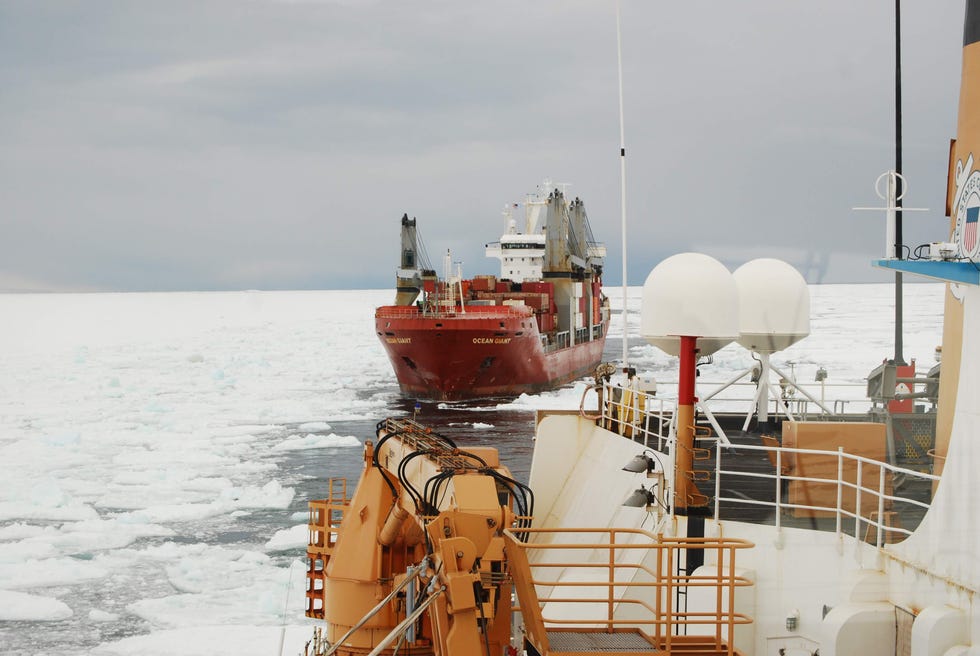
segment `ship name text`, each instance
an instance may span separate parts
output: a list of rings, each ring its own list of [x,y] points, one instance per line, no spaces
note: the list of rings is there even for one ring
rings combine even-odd
[[[509,344],[512,338],[510,337],[476,337],[472,339],[474,344]]]

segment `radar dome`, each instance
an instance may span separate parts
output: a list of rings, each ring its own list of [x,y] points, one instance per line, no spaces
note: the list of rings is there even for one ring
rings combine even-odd
[[[736,270],[733,275],[738,290],[740,314],[738,343],[748,349],[761,353],[772,353],[784,349],[806,337],[810,331],[810,305],[809,290],[803,277],[795,268],[781,260],[763,258],[747,262]]]
[[[679,355],[681,335],[698,337],[697,344],[702,355],[709,355],[733,341],[738,336],[738,296],[733,276],[726,267],[710,256],[698,253],[682,253],[670,257],[658,264],[649,274],[643,288],[640,328],[642,337],[670,355]]]

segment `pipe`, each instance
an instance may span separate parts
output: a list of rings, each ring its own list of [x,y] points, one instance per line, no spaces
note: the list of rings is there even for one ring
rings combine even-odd
[[[378,536],[377,541],[381,546],[391,546],[399,535],[403,522],[407,518],[409,513],[396,503],[392,507]]]

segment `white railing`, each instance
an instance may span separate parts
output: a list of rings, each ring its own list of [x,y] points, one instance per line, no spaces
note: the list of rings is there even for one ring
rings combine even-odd
[[[829,414],[820,405],[832,410],[834,414],[861,414],[871,409],[873,404],[866,396],[866,385],[862,383],[794,384],[807,393],[810,398],[790,386],[770,383],[769,417],[786,416],[790,418],[804,420],[815,417],[825,417]],[[710,407],[718,412],[745,412],[754,411],[754,398],[758,383],[748,382],[729,383],[725,390],[732,393],[723,395],[716,393],[702,396],[705,402],[710,401]],[[720,384],[698,380],[698,392],[716,387]],[[666,381],[662,384],[669,389],[675,386],[677,381]]]
[[[895,520],[904,512],[907,516],[923,514],[930,504],[932,483],[939,480],[939,476],[844,452],[844,447],[831,451],[738,443],[737,452],[726,450],[730,445],[714,421],[715,435],[698,434],[699,439],[716,438],[714,473],[714,518],[720,518],[721,503],[772,508],[776,529],[782,528],[784,513],[794,513],[803,518],[834,518],[834,530],[839,534],[844,532],[845,524],[853,523],[853,536],[860,541],[869,538],[861,532],[874,530],[874,544],[879,547],[911,534],[912,530],[899,526]],[[674,446],[676,401],[606,382],[602,388],[602,405],[596,418],[602,427],[660,452],[669,452]],[[723,495],[723,484],[727,490],[736,479],[771,479],[774,490],[773,500]],[[726,468],[726,462],[752,451],[766,453],[775,473]],[[807,497],[815,484],[825,491],[816,497],[833,499],[832,503],[797,503],[784,498],[784,485],[803,484],[799,489]],[[799,462],[801,456],[836,464],[836,475],[808,476]],[[919,480],[920,498],[899,494],[894,491],[900,482],[913,492]]]
[[[673,432],[673,422],[676,415],[676,401],[606,382],[602,387],[602,401],[599,418],[602,427],[637,441],[648,447],[663,451]]]
[[[677,402],[673,399],[624,387],[613,383],[604,383],[603,388],[603,407],[601,411],[604,426],[608,428],[612,425],[628,427],[629,436],[649,446],[653,441],[661,445],[668,435],[668,423],[662,419],[672,417]],[[839,415],[865,415],[873,408],[870,400],[858,398],[828,399],[821,393],[819,402],[834,410],[833,414],[829,414],[816,402],[804,397],[782,397],[769,401],[772,405],[769,416],[774,419],[788,419],[793,421],[824,420]],[[751,393],[744,396],[715,396],[708,400],[698,401],[698,409],[723,443],[727,443],[727,439],[713,416],[713,412],[729,414],[755,414]],[[864,386],[859,384],[836,384],[833,386],[850,391],[864,390]],[[745,387],[754,389],[754,383],[735,383],[731,388]],[[661,386],[671,389],[677,384],[667,381]],[[654,422],[643,414],[653,415]]]
[[[781,527],[783,511],[803,511],[804,517],[816,517],[818,513],[826,513],[834,518],[836,534],[843,534],[845,521],[853,521],[853,535],[856,540],[865,540],[862,529],[875,531],[874,544],[879,547],[900,537],[911,535],[912,531],[893,524],[890,519],[902,509],[917,509],[923,513],[931,506],[928,502],[893,493],[897,480],[902,479],[906,486],[915,479],[931,483],[939,480],[939,476],[892,465],[881,461],[846,453],[842,446],[836,451],[748,445],[739,444],[738,451],[765,451],[774,464],[775,474],[723,469],[723,459],[736,457],[734,453],[722,451],[720,443],[716,449],[714,511],[715,518],[720,517],[720,503],[727,503],[769,507],[773,509],[777,531]],[[727,477],[729,481],[734,478],[757,478],[773,480],[776,500],[771,501],[732,496],[722,496],[722,481]],[[791,503],[783,498],[783,482],[797,482],[814,485],[833,486],[835,501],[833,505],[814,503]],[[837,462],[836,478],[794,475],[788,461],[802,454]],[[867,468],[878,471],[867,482]],[[853,468],[853,480],[846,480],[845,469],[850,473]],[[865,503],[865,494],[875,500],[870,504]]]

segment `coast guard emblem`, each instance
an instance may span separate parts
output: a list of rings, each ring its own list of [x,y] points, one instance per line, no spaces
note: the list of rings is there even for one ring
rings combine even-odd
[[[953,206],[956,212],[956,224],[954,234],[954,240],[958,246],[961,257],[975,260],[980,252],[980,237],[977,232],[980,227],[980,170],[973,170],[974,159],[972,153],[965,164],[961,161],[957,163],[956,172],[957,188]]]

